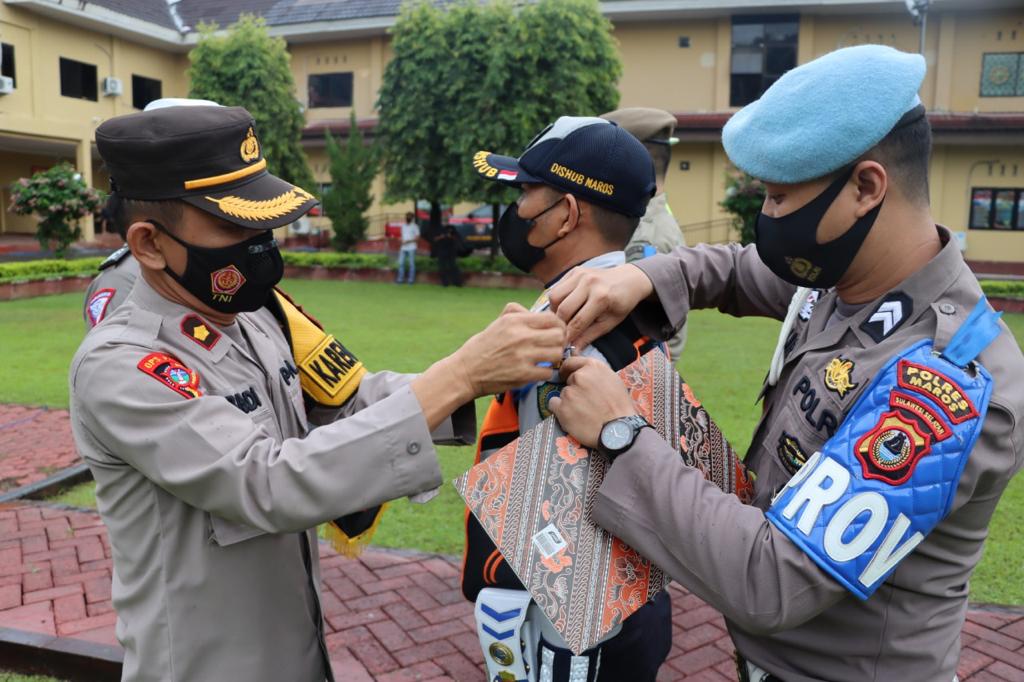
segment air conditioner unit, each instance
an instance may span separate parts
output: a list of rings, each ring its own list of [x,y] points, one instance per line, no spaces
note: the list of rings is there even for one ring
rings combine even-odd
[[[102,92],[104,96],[118,96],[123,94],[123,84],[121,79],[113,77],[105,77],[102,82]]]
[[[14,82],[13,78],[6,76],[0,76],[0,95],[4,95],[13,93],[15,89]]]

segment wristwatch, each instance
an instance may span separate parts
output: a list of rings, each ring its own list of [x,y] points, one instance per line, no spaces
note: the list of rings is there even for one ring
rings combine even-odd
[[[639,415],[631,415],[626,417],[614,419],[604,424],[601,430],[597,446],[598,450],[606,455],[612,461],[632,446],[641,430],[646,427],[653,428],[647,420]]]

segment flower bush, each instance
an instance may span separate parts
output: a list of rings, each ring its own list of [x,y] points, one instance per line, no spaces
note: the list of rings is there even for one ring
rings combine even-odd
[[[53,248],[58,258],[64,258],[69,245],[82,236],[78,221],[82,218],[98,211],[104,199],[99,191],[86,185],[81,176],[69,163],[60,163],[29,178],[22,178],[11,185],[12,199],[10,209],[20,215],[36,214],[40,219],[36,235],[43,249]]]

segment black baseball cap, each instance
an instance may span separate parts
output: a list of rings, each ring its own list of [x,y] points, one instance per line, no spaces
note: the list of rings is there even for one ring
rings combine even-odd
[[[227,221],[249,229],[264,230],[280,227],[296,220],[317,204],[316,198],[308,192],[269,173],[251,114],[242,107],[200,106],[169,106],[111,118],[96,129],[97,148],[110,173],[113,189],[121,198],[152,201],[179,199]]]
[[[481,177],[514,186],[531,183],[551,186],[618,213],[633,217],[642,217],[655,190],[655,177],[653,163],[648,152],[635,137],[614,123],[597,117],[573,117],[563,116],[546,128],[531,141],[518,159],[485,151],[477,152],[473,158],[473,166]]]

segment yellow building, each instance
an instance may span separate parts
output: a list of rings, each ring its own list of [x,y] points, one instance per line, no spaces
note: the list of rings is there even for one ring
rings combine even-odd
[[[288,41],[299,101],[307,108],[304,142],[318,180],[329,183],[322,139],[325,128],[343,134],[353,110],[368,133],[375,128],[374,102],[390,52],[388,32],[398,10],[398,0],[359,3],[303,0],[0,0],[0,71],[14,80],[8,94],[0,94],[0,187],[60,158],[71,160],[96,186],[107,188],[95,155],[92,132],[104,118],[138,109],[155,96],[185,96],[187,53],[197,40],[196,26],[204,21],[227,25],[245,10],[265,16],[272,33]],[[921,32],[900,0],[609,0],[600,5],[615,27],[624,66],[621,106],[657,106],[677,114],[681,143],[675,147],[667,187],[673,210],[690,242],[728,239],[727,219],[719,206],[729,165],[719,142],[721,128],[732,112],[758,95],[787,69],[842,46],[874,42],[913,52],[921,49]],[[935,218],[959,232],[969,259],[984,271],[1024,271],[1024,8],[1019,0],[931,0],[922,49],[930,67],[921,93],[936,135],[931,184]],[[0,233],[32,232],[33,220],[0,211]],[[370,211],[375,215],[406,210],[377,204]]]

